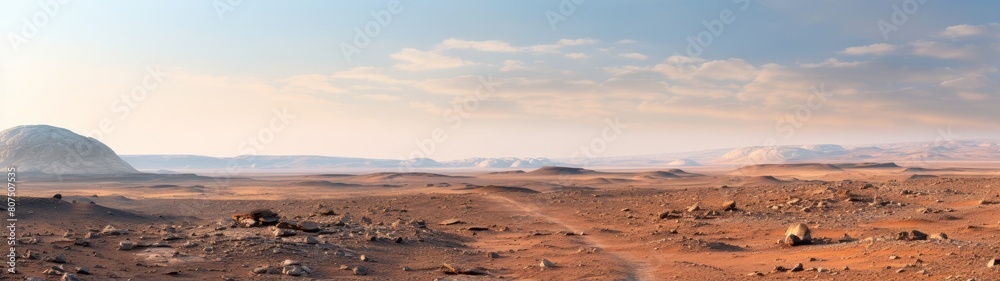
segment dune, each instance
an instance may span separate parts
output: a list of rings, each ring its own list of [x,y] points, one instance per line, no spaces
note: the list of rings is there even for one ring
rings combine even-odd
[[[145,219],[145,216],[123,210],[111,208],[88,202],[82,202],[72,203],[68,201],[51,198],[21,197],[17,206],[23,210],[30,210],[30,212],[21,212],[17,214],[21,219],[38,220],[96,220],[100,221],[127,220],[135,221]]]
[[[572,175],[593,174],[598,172],[581,168],[568,167],[554,166],[546,166],[543,167],[527,173],[527,174],[532,175],[543,175],[547,176],[556,175]]]
[[[328,181],[322,180],[317,181],[304,181],[294,182],[288,185],[294,186],[311,187],[323,187],[327,188],[346,187],[357,187],[361,185],[342,183],[336,183]]]
[[[378,173],[360,175],[354,176],[355,179],[362,180],[387,180],[403,178],[465,178],[460,176],[452,176],[440,174],[430,173],[422,173],[418,172],[410,173],[382,172]]]
[[[680,176],[669,172],[661,171],[652,171],[654,172],[649,172],[637,173],[634,178],[639,179],[663,179],[680,178]]]
[[[784,183],[785,181],[780,180],[772,176],[767,175],[763,176],[756,176],[748,178],[742,181],[740,185],[744,186],[767,185],[771,185]]]
[[[802,163],[800,164],[763,164],[744,166],[736,170],[738,171],[757,172],[768,171],[826,171],[831,172],[844,171],[841,168],[830,164],[810,163]]]
[[[515,170],[513,171],[505,171],[491,172],[488,174],[523,174],[526,172],[522,170]]]
[[[519,187],[503,186],[490,185],[484,186],[474,187],[468,190],[476,192],[483,193],[505,193],[509,192],[520,193],[539,193],[539,192],[531,189]]]
[[[881,163],[871,162],[863,162],[861,163],[848,163],[832,164],[835,166],[841,168],[903,168],[892,162]]]

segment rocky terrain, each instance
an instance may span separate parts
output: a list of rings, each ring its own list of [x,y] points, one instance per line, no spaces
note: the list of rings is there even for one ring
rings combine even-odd
[[[846,280],[988,280],[1000,279],[1000,269],[994,268],[997,246],[1000,169],[978,168],[922,169],[918,180],[912,170],[891,165],[750,166],[731,171],[597,171],[553,167],[522,173],[453,174],[399,173],[302,175],[245,175],[227,180],[185,177],[149,179],[99,179],[31,182],[23,184],[17,233],[17,274],[4,274],[5,278],[49,280],[314,280],[337,279],[380,280],[770,280],[793,279]],[[781,175],[785,169],[797,177]]]

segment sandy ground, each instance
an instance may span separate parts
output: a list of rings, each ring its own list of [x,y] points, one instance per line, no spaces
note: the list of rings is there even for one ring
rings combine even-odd
[[[241,175],[237,178],[221,179],[180,175],[137,177],[19,180],[17,218],[17,273],[0,275],[7,279],[59,280],[70,273],[82,280],[486,280],[800,280],[1000,280],[1000,268],[988,268],[987,263],[999,257],[997,237],[1000,221],[1000,169],[995,163],[933,163],[918,169],[888,165],[758,165],[743,167],[701,167],[683,170],[585,170],[556,168],[525,172],[479,173],[405,173],[285,175]],[[278,226],[242,227],[231,216],[259,209],[274,211],[284,223]],[[788,225],[803,223],[811,229],[813,244],[792,247],[781,243]],[[899,233],[916,230],[932,236],[926,240],[898,240]],[[725,210],[725,201],[735,201],[736,210]],[[793,268],[801,262],[802,271],[780,270]]]

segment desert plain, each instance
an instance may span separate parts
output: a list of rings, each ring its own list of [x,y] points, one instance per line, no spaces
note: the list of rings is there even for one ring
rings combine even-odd
[[[1000,164],[988,162],[934,162],[915,167],[892,163],[785,164],[655,169],[544,167],[530,170],[385,172],[269,174],[243,173],[222,178],[187,174],[135,174],[127,176],[90,176],[49,178],[18,175],[16,274],[1,274],[3,279],[59,280],[71,275],[80,280],[995,280],[1000,277],[997,235],[1000,231]],[[812,233],[810,242],[789,246],[785,229],[803,223]]]

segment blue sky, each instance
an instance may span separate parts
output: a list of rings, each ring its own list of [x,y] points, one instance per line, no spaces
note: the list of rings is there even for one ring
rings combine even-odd
[[[290,2],[245,0],[234,6],[225,1],[41,1],[0,2],[0,29],[5,39],[0,46],[0,127],[44,123],[100,138],[122,154],[309,154],[387,158],[429,157],[444,160],[478,156],[567,157],[597,142],[607,143],[590,152],[599,157],[756,145],[825,143],[856,144],[904,141],[934,141],[945,128],[964,138],[1000,138],[997,122],[997,69],[1000,34],[995,1],[581,1],[302,1]],[[356,30],[371,25],[380,29],[365,47],[354,46]],[[606,135],[609,122],[623,124],[619,134]],[[359,52],[346,59],[341,44],[353,45]],[[693,54],[690,43],[700,35],[704,39]],[[551,15],[564,19],[552,26]]]

